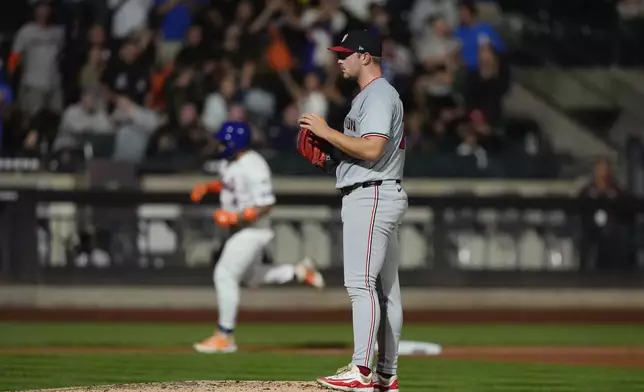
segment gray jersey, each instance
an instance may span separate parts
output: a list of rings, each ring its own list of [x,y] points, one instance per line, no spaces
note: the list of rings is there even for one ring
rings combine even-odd
[[[359,160],[347,160],[340,163],[336,171],[336,189],[359,183],[376,180],[401,180],[403,175],[405,156],[405,143],[403,125],[403,106],[398,93],[382,76],[369,84],[353,99],[350,111],[344,121],[343,131],[345,135],[353,137],[379,136],[388,139],[384,154],[377,162],[370,162]]]
[[[23,56],[23,67],[22,84],[34,88],[42,88],[46,89],[60,86],[60,74],[58,66],[58,56],[64,44],[64,29],[59,26],[52,26],[42,27],[34,23],[28,23],[21,28],[17,33],[13,45],[13,51],[19,53]]]

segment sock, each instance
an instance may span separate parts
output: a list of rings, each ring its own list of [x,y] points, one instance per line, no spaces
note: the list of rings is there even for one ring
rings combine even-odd
[[[392,374],[384,373],[379,371],[377,372],[382,378],[389,379],[394,376]]]
[[[363,376],[369,376],[371,373],[372,372],[370,368],[363,366],[357,365],[358,368],[360,372]]]
[[[233,329],[229,329],[225,328],[220,325],[217,326],[217,327],[219,331],[227,335],[232,335],[234,331]]]

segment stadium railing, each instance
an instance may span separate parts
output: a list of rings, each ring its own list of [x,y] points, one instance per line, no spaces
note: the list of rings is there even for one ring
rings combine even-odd
[[[644,285],[644,273],[638,268],[642,228],[641,217],[644,212],[644,199],[595,200],[564,197],[523,197],[511,195],[483,197],[465,195],[410,197],[410,208],[400,228],[401,260],[401,283],[408,286],[461,287],[525,287],[598,286],[631,287]],[[82,284],[153,284],[210,285],[213,265],[228,233],[213,225],[211,214],[217,203],[215,198],[208,198],[200,205],[193,204],[186,193],[94,190],[70,191],[19,189],[0,189],[0,279],[5,282],[67,285]],[[272,213],[272,223],[277,235],[265,255],[265,262],[281,263],[294,262],[306,255],[314,257],[332,285],[342,285],[342,239],[339,195],[300,196],[292,194],[278,194],[278,205]]]

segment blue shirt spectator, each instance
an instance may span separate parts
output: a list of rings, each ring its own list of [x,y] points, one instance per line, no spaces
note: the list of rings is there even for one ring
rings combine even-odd
[[[2,148],[3,132],[4,118],[4,114],[8,107],[9,108],[13,101],[14,96],[10,85],[5,82],[4,77],[0,77],[0,151]]]
[[[297,105],[293,103],[287,106],[283,111],[281,121],[273,123],[267,127],[266,138],[267,147],[277,151],[288,151],[293,149],[296,144],[297,133],[299,130],[298,122],[299,112]]]
[[[501,38],[495,29],[488,23],[478,21],[476,18],[476,9],[474,4],[465,3],[460,6],[459,15],[461,24],[456,31],[456,35],[461,42],[462,46],[461,52],[465,66],[470,69],[478,68],[478,53],[480,45],[491,44],[497,53],[503,53],[507,50]]]
[[[179,41],[183,40],[188,29],[191,25],[193,20],[193,12],[200,6],[206,3],[205,0],[155,0],[155,4],[157,8],[162,15],[160,26],[163,33],[164,40],[169,41]]]

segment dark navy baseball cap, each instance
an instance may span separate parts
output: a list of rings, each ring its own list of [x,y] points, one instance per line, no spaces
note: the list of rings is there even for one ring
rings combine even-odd
[[[378,34],[364,30],[353,30],[345,34],[340,44],[329,48],[328,49],[335,52],[349,54],[357,52],[360,53],[368,53],[375,57],[382,57],[382,39]]]

